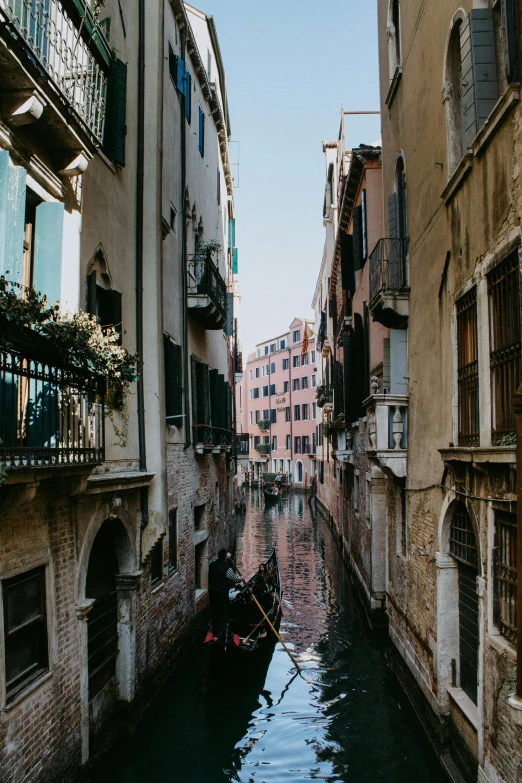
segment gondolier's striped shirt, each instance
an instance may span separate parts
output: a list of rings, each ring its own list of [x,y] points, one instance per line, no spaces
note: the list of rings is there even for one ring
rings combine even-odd
[[[227,570],[226,575],[226,577],[230,580],[237,583],[242,581],[242,577],[234,571],[232,567],[231,567]]]

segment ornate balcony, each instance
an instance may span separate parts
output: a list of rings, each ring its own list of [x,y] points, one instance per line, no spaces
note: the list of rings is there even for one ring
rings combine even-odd
[[[237,456],[248,456],[249,452],[249,433],[235,433],[235,450]]]
[[[392,474],[400,479],[406,476],[407,441],[407,424],[408,396],[400,395],[374,394],[363,402],[367,412],[368,428],[368,451],[370,458],[374,459],[385,473]]]
[[[213,262],[209,253],[200,253],[189,257],[188,268],[187,305],[194,313],[206,330],[221,330],[226,325],[226,308],[227,296],[226,285],[217,268]]]
[[[398,329],[407,327],[409,311],[409,293],[407,259],[408,238],[382,238],[378,242],[370,255],[370,301],[369,308],[374,320],[389,328]]]
[[[326,411],[333,410],[333,387],[329,385],[319,385],[316,391],[317,407],[322,408],[324,407]]]
[[[22,469],[59,468],[71,466],[96,466],[104,461],[104,385],[100,379],[63,362],[49,341],[25,329],[9,335],[8,342],[2,334],[4,347],[0,347],[0,462],[5,464],[9,472]]]
[[[110,46],[83,0],[0,0],[0,70],[2,74],[1,96],[3,105],[3,117],[7,124],[15,126],[38,122],[38,134],[41,139],[51,138],[53,148],[80,153],[86,146],[92,150],[103,141],[108,75],[112,61]]]
[[[231,430],[215,427],[208,425],[194,425],[192,429],[196,453],[203,454],[206,452],[219,453],[231,451],[234,440],[234,432]]]

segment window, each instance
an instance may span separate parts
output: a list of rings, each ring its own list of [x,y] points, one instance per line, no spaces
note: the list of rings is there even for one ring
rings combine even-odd
[[[301,355],[301,366],[305,366],[309,364],[309,358],[308,353],[306,353]]]
[[[252,370],[251,368],[249,371],[249,378],[251,381],[253,377]]]
[[[270,412],[270,420],[271,424],[276,424],[277,420],[277,413],[276,409],[272,409]]]
[[[299,421],[301,417],[300,416],[300,405],[294,405],[294,421]]]
[[[198,125],[198,149],[200,153],[201,157],[204,157],[205,141],[205,115],[200,105],[198,111],[199,124]]]
[[[293,367],[295,368],[300,366],[300,359],[299,355],[294,355],[293,358]]]
[[[318,425],[317,430],[317,442],[318,446],[322,446],[323,444],[323,427],[322,423]]]
[[[265,420],[269,420],[270,416],[270,410],[268,409],[263,409],[263,419]]]
[[[206,529],[206,503],[202,503],[194,506],[194,529],[197,531]]]
[[[288,450],[288,452],[291,448],[291,437],[288,433],[286,436],[286,450]]]
[[[120,336],[120,342],[121,344],[122,324],[122,295],[118,292],[97,283],[97,272],[94,270],[87,275],[87,309],[89,313],[96,315],[102,327],[114,327]],[[102,280],[107,278],[102,274]]]
[[[182,359],[182,353],[181,346],[173,342],[171,338],[165,334],[164,337],[164,364],[165,386],[165,410],[167,423],[178,426],[182,426],[183,420],[182,416],[183,410]]]
[[[458,446],[479,446],[479,386],[478,363],[477,322],[477,289],[475,287],[457,301],[457,338],[458,372],[457,378],[458,388]]]
[[[127,75],[127,66],[122,60],[115,58],[113,62],[113,67],[110,72],[107,86],[106,113],[103,146],[104,151],[107,156],[115,165],[124,166],[125,162],[127,124],[126,109]],[[174,66],[177,59],[169,44],[169,62]],[[36,3],[32,1],[32,13],[36,14]],[[47,3],[45,13],[49,13],[49,3]],[[31,18],[30,25],[34,23]]]
[[[295,378],[294,380],[293,378],[293,391],[299,391],[300,389],[300,380],[299,378]]]
[[[302,378],[301,383],[301,389],[304,390],[308,389],[308,376],[307,378],[306,376]]]
[[[276,389],[275,384],[271,384],[269,388],[269,394],[271,395],[275,395],[276,393]]]
[[[316,402],[313,402],[312,405],[312,419],[315,420],[316,420]]]
[[[253,391],[253,399],[258,399],[259,397],[259,387],[255,387],[252,391]]]
[[[256,367],[255,370],[255,377],[258,378],[260,377],[259,367]]]
[[[311,352],[311,363],[314,364],[316,360],[316,352],[317,351],[313,350]]]
[[[299,436],[295,436],[294,441],[294,453],[296,454],[300,454],[301,452],[301,437]]]
[[[301,338],[300,329],[293,331],[293,342],[295,343],[299,342]]]
[[[45,569],[42,567],[2,582],[4,618],[5,671],[6,691],[8,698],[12,697],[26,686],[48,670],[48,652],[45,579]]]
[[[388,12],[388,22],[387,26],[388,40],[389,77],[391,82],[396,76],[397,69],[401,67],[400,23],[399,12],[399,0],[390,0]]]
[[[311,377],[311,386],[312,388],[316,388],[316,376],[314,373]]]
[[[264,435],[263,438],[263,444],[265,445],[269,445],[270,441],[270,439],[269,435]]]
[[[282,370],[288,370],[289,368],[289,360],[290,359],[286,358],[282,360]]]
[[[269,387],[270,386],[266,385],[262,387],[262,396],[265,397],[269,396]]]
[[[277,436],[273,434],[272,439],[271,450],[273,450],[273,451],[277,450]]]
[[[496,267],[488,276],[488,282],[490,329],[490,359],[492,410],[492,441],[495,446],[501,438],[515,431],[515,419],[512,398],[520,383],[521,364],[520,360],[521,346],[520,307],[520,298],[519,293],[520,277],[517,251]]]
[[[260,436],[256,435],[255,437],[254,435],[254,447],[258,446],[260,443]]]
[[[150,572],[151,586],[154,587],[161,583],[163,576],[163,536],[153,547],[150,554]]]
[[[250,450],[253,450],[254,446],[254,437],[252,436],[250,436],[249,441],[249,446]]]
[[[250,411],[249,418],[250,425],[253,425],[253,411]]]
[[[308,420],[309,418],[309,407],[308,403],[306,403],[302,405],[302,419],[304,420]]]
[[[208,557],[207,552],[207,541],[204,541],[195,546],[195,586],[196,590],[201,590],[206,588],[207,584]]]
[[[291,407],[285,407],[285,422],[289,422],[291,421],[290,408]]]
[[[179,94],[184,97],[185,116],[188,122],[191,123],[192,79],[186,68],[185,62],[179,57],[175,55],[169,59],[170,72]]]
[[[517,639],[516,620],[517,585],[516,551],[517,535],[517,521],[516,514],[499,511],[495,511],[495,531],[496,543],[495,550],[496,554],[495,571],[495,622],[501,634],[515,644]]]
[[[309,452],[309,436],[302,436],[302,453],[304,454],[308,454]]]
[[[270,351],[271,353],[276,351],[277,349],[277,345],[276,343],[272,343],[271,345],[270,343]]]
[[[289,392],[289,381],[284,381],[284,389],[283,393],[286,394]]]
[[[286,349],[286,339],[281,339],[279,345],[280,350],[283,350],[285,347]]]
[[[264,353],[266,356],[269,352],[269,346],[267,345],[265,346],[264,347]]]
[[[272,362],[270,366],[270,373],[272,374],[276,372],[276,366],[275,362]]]
[[[257,410],[255,412],[255,421],[257,424],[260,419],[260,412],[261,411]]]
[[[353,505],[354,511],[358,512],[359,506],[359,476],[358,472],[354,472],[353,483]]]
[[[312,452],[310,453],[315,454],[316,452],[316,432],[312,433]]]
[[[171,509],[169,512],[169,526],[168,530],[169,540],[169,574],[175,571],[177,567],[177,509]]]

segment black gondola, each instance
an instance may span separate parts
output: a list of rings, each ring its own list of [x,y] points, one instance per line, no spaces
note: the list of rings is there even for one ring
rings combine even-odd
[[[281,492],[279,488],[274,485],[269,486],[265,486],[263,489],[264,497],[266,502],[275,502],[279,500],[281,496]]]
[[[218,637],[214,637],[210,627],[205,642],[216,652],[231,654],[250,654],[268,647],[270,643],[276,641],[274,634],[253,598],[253,594],[274,627],[278,629],[282,614],[281,605],[282,593],[279,568],[275,549],[263,565],[263,572],[260,570],[249,579],[244,587],[233,595],[230,602],[230,613],[227,625]]]

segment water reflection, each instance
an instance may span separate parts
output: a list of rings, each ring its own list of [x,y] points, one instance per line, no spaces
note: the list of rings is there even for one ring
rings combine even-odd
[[[186,783],[218,783],[232,780],[247,783],[302,783],[307,780],[340,781],[430,781],[437,783],[445,779],[385,664],[381,639],[370,634],[327,526],[319,517],[314,523],[305,495],[288,493],[279,504],[265,508],[263,496],[254,489],[247,499],[247,516],[238,522],[237,564],[242,572],[249,575],[276,545],[284,589],[281,634],[301,663],[304,677],[297,676],[292,663],[279,644],[253,667],[234,670],[211,665],[200,642],[194,646],[182,667],[162,691],[129,749],[120,749],[96,776],[96,783],[179,781]]]

